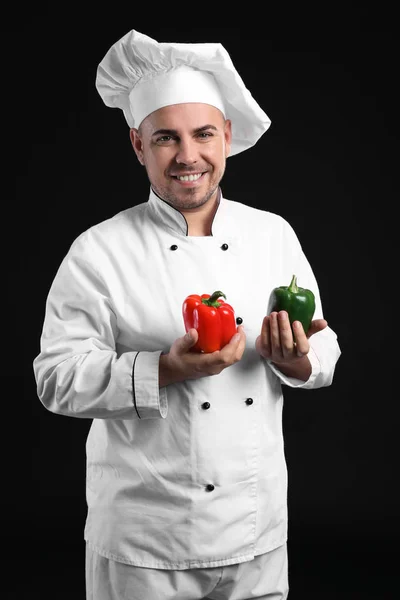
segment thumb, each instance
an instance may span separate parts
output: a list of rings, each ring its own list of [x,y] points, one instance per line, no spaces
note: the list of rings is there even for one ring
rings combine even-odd
[[[327,327],[328,323],[325,319],[317,319],[312,321],[309,329],[307,333],[307,338],[309,338],[316,333],[317,333]]]
[[[196,329],[195,328],[191,328],[182,339],[184,344],[184,349],[188,349],[195,345],[198,339],[198,333]]]

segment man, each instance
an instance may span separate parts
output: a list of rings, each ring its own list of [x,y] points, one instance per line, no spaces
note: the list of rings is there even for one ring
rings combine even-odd
[[[58,414],[93,419],[87,442],[87,519],[85,528],[87,598],[91,600],[128,600],[288,598],[287,539],[287,477],[282,434],[282,385],[307,389],[331,385],[340,351],[336,337],[324,318],[317,283],[292,227],[281,217],[223,197],[220,185],[228,157],[252,147],[271,124],[269,119],[249,93],[224,48],[218,44],[162,44],[133,30],[112,46],[99,65],[96,84],[105,105],[122,109],[128,124],[132,146],[150,181],[149,197],[143,201],[132,195],[134,206],[82,233],[73,243],[54,280],[48,296],[40,353],[34,362],[39,398],[47,409]],[[237,332],[223,348],[211,353],[193,352],[199,333],[194,326],[185,334],[182,307],[187,295],[221,291],[236,312]],[[299,322],[294,322],[295,341],[286,311],[271,312],[271,292],[275,287],[289,283],[295,273],[301,286],[313,290],[316,300],[315,316],[307,335]]]

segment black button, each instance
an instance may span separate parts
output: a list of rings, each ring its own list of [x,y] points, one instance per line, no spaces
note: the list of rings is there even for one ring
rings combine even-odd
[[[213,491],[215,488],[213,484],[209,484],[206,486],[206,490],[209,491]]]
[[[253,403],[253,399],[251,398],[247,398],[246,400],[246,404],[249,405],[251,405]]]
[[[174,244],[175,245],[171,245],[170,249],[174,251],[178,249],[178,246]]]
[[[205,409],[209,409],[211,405],[210,404],[209,402],[205,402],[202,404],[202,408]]]
[[[243,321],[243,319],[241,317],[237,317],[236,320],[236,322],[239,326]]]
[[[226,250],[228,249],[228,244],[224,243],[221,247],[221,249],[225,251]]]

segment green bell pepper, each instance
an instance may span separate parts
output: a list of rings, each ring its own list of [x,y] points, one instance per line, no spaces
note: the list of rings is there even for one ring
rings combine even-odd
[[[294,321],[300,321],[306,334],[307,333],[314,315],[315,309],[315,298],[314,294],[311,290],[303,288],[297,286],[297,278],[294,274],[289,286],[281,286],[274,289],[272,293],[272,311],[278,311],[285,310],[288,314],[291,326]]]

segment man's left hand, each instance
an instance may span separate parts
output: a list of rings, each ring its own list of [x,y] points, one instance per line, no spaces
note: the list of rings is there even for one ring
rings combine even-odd
[[[261,334],[256,338],[256,349],[261,356],[270,360],[280,368],[281,365],[293,365],[303,360],[308,353],[310,348],[309,339],[311,336],[327,327],[327,321],[324,319],[317,319],[312,321],[309,329],[306,335],[300,321],[293,322],[294,337],[293,335],[287,312],[283,310],[279,312],[274,312],[264,317],[261,330]]]

